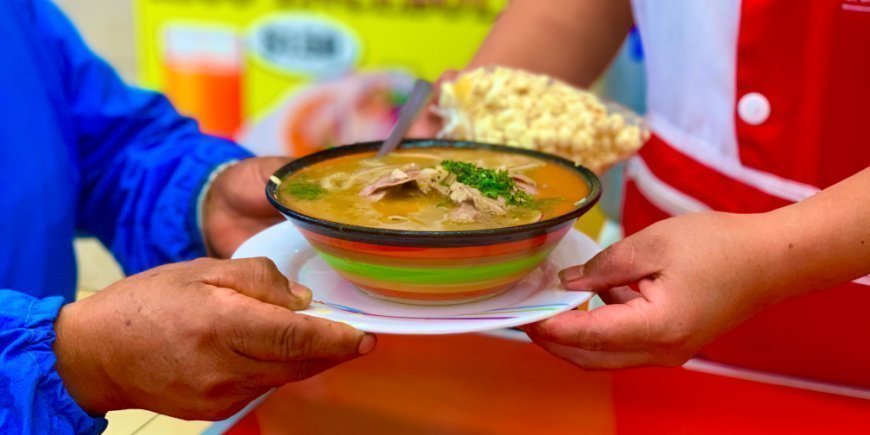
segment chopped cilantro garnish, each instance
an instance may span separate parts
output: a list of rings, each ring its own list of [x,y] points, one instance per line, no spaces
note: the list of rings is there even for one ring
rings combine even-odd
[[[446,160],[440,163],[443,168],[457,177],[457,181],[477,189],[485,196],[494,199],[502,197],[508,205],[520,206],[525,204],[534,198],[518,187],[515,180],[510,176],[506,170],[495,170],[480,167],[470,163]]]
[[[306,200],[313,200],[317,199],[328,192],[318,184],[310,181],[298,180],[289,183],[287,187],[287,192],[291,195],[299,199]]]

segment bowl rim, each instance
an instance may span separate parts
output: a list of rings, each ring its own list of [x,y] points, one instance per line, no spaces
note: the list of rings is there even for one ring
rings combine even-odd
[[[577,172],[588,184],[589,192],[585,198],[585,202],[569,212],[546,220],[521,225],[488,229],[448,231],[428,231],[388,229],[346,224],[310,216],[289,208],[278,200],[277,191],[279,183],[274,182],[275,178],[281,180],[294,173],[316,163],[358,153],[377,151],[382,142],[365,142],[331,148],[293,160],[276,171],[268,181],[266,187],[266,196],[272,206],[289,218],[316,227],[320,227],[343,234],[376,237],[391,237],[438,240],[458,238],[488,238],[524,232],[549,229],[582,216],[598,202],[602,193],[601,182],[595,173],[583,166],[561,157],[551,154],[529,149],[480,142],[439,139],[406,139],[396,149],[456,148],[473,149],[485,149],[525,155],[557,163]]]

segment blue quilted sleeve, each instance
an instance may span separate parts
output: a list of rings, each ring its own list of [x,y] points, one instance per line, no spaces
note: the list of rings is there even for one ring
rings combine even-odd
[[[53,347],[55,339],[54,324],[62,304],[62,298],[56,297],[39,300],[18,292],[7,290],[0,290],[0,345],[0,434],[100,434],[107,426],[106,419],[89,416],[68,394],[58,373],[54,367],[56,362]]]

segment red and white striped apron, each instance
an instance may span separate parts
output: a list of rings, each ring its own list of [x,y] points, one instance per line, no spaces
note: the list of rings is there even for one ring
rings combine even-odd
[[[706,210],[746,213],[769,211],[808,197],[870,165],[870,0],[712,0],[635,0],[634,10],[647,55],[649,121],[654,136],[629,165],[623,221],[628,235],[670,216]],[[867,277],[854,283],[786,301],[763,312],[707,347],[700,357],[728,365],[801,379],[854,386],[870,392],[870,281]]]

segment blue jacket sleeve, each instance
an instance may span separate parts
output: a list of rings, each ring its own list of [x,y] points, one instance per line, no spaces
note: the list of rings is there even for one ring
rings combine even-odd
[[[164,263],[185,260],[204,255],[204,248],[197,223],[196,200],[211,171],[226,161],[250,157],[249,153],[234,143],[201,133],[196,122],[179,115],[165,97],[159,94],[125,85],[112,68],[89,49],[69,21],[49,0],[35,0],[35,16],[39,30],[59,54],[58,67],[63,68],[64,90],[79,158],[81,185],[77,222],[79,229],[97,236],[113,253],[127,273],[135,273]]]
[[[0,342],[0,434],[83,434],[100,433],[108,426],[105,419],[91,417],[70,397],[54,367],[56,362],[53,347],[55,339],[54,324],[63,301],[60,297],[38,300],[24,294],[7,290],[0,290]]]

